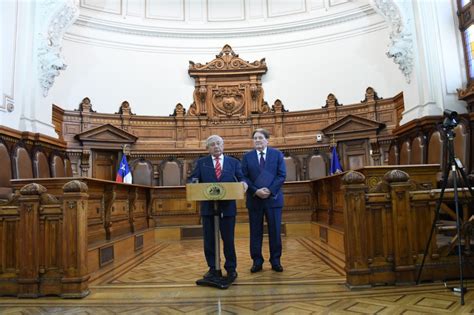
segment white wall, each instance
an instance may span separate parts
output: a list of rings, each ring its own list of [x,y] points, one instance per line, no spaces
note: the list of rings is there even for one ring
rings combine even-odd
[[[59,54],[62,29],[67,28],[68,22],[72,23],[77,10],[71,0],[39,1],[5,0],[0,2],[1,32],[1,67],[0,71],[2,78],[0,85],[0,124],[17,130],[34,132],[50,136],[57,137],[52,122],[52,110],[51,101],[47,96],[47,87],[54,82],[54,77],[64,65],[61,61]]]
[[[18,4],[13,1],[2,1],[0,4],[0,37],[2,50],[0,48],[0,71],[1,75],[0,88],[0,124],[3,125],[14,128],[18,127],[19,115],[19,111],[15,111],[15,106],[14,102],[15,96],[15,86],[14,82],[15,72],[15,65],[17,45],[17,22]]]
[[[334,93],[342,104],[356,103],[363,99],[366,87],[371,86],[383,97],[391,97],[403,90],[405,85],[404,77],[393,62],[385,56],[388,42],[388,28],[380,16],[372,15],[362,19],[305,31],[283,34],[261,36],[224,38],[215,40],[186,38],[182,39],[148,37],[102,31],[76,26],[64,37],[63,54],[68,65],[67,71],[63,72],[50,91],[54,103],[65,109],[76,109],[83,98],[89,96],[95,111],[113,113],[117,111],[122,101],[129,100],[133,112],[138,114],[166,116],[172,113],[176,104],[181,102],[187,109],[192,101],[194,82],[187,74],[189,61],[204,63],[212,60],[225,44],[230,44],[236,53],[243,59],[251,62],[265,57],[269,71],[262,77],[266,100],[271,104],[280,98],[287,108],[293,111],[322,107],[329,93]]]
[[[456,28],[456,5],[448,0],[426,1],[387,0],[379,3],[387,4],[388,11],[398,6],[413,40],[413,70],[409,84],[394,62],[386,56],[392,30],[390,19],[376,13],[366,0],[317,0],[293,2],[245,0],[231,2],[240,7],[234,12],[229,12],[220,1],[180,1],[166,15],[157,1],[133,0],[118,2],[107,0],[74,0],[81,8],[81,16],[72,27],[67,28],[76,19],[77,8],[71,0],[33,2],[17,0],[0,1],[2,51],[0,94],[0,124],[19,129],[54,135],[51,119],[51,103],[66,109],[76,109],[84,97],[90,97],[95,111],[114,113],[125,99],[129,102],[135,114],[166,116],[172,113],[176,103],[182,103],[187,109],[192,101],[194,82],[187,73],[189,60],[199,63],[210,62],[225,44],[230,44],[241,58],[250,62],[266,58],[269,71],[263,78],[264,98],[271,104],[279,98],[290,111],[318,108],[324,105],[327,94],[334,93],[342,104],[356,103],[363,99],[366,87],[371,86],[383,97],[391,97],[402,91],[406,99],[402,123],[423,116],[440,114],[445,107],[465,112],[465,103],[457,101],[456,88],[462,88],[465,83],[460,36]],[[59,45],[51,47],[46,71],[38,71],[38,37],[42,44],[50,42],[41,38],[45,35]],[[46,98],[44,74],[55,81]],[[61,63],[60,48],[68,69],[56,71],[56,61]]]

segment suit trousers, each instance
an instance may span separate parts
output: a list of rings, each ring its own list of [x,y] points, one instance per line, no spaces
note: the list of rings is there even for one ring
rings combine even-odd
[[[223,241],[223,249],[225,260],[224,268],[229,272],[236,271],[237,261],[234,240],[235,224],[236,220],[235,216],[224,216],[219,219],[221,237]],[[208,266],[212,269],[216,269],[215,262],[216,255],[215,250],[214,218],[214,215],[205,215],[201,216],[202,220],[204,239],[204,252]]]
[[[250,253],[254,264],[259,265],[263,264],[264,261],[262,253],[263,229],[263,219],[265,215],[267,223],[269,240],[270,258],[270,262],[272,265],[280,265],[280,260],[282,253],[281,228],[282,207],[270,208],[264,206],[260,207],[254,207],[249,209],[250,241]]]

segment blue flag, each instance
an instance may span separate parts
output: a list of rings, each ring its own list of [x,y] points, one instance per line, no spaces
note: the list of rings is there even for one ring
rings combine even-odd
[[[333,175],[339,173],[343,171],[338,156],[336,148],[336,146],[334,146],[332,150],[331,164],[330,171],[330,175]]]
[[[132,175],[130,171],[128,163],[125,154],[122,154],[122,159],[119,166],[116,177],[116,182],[120,182],[132,184]]]

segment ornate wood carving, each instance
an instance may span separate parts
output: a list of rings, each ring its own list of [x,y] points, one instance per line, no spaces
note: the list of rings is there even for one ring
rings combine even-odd
[[[188,73],[195,78],[194,107],[190,116],[201,115],[206,115],[217,124],[219,123],[219,117],[247,117],[252,113],[261,113],[263,109],[263,89],[261,85],[261,76],[266,73],[267,69],[265,59],[251,63],[240,58],[232,49],[229,45],[225,45],[222,50],[215,59],[203,65],[199,63],[190,62]]]
[[[128,115],[130,103],[124,101],[118,114],[93,113],[90,99],[84,98],[80,111],[55,110],[55,122],[61,122],[62,136],[67,143],[72,165],[76,165],[82,176],[92,177],[95,169],[93,150],[107,148],[116,154],[121,150],[119,143],[130,143],[130,158],[145,158],[151,162],[155,171],[154,178],[156,183],[163,182],[159,166],[171,156],[187,165],[201,155],[207,154],[203,143],[210,134],[218,134],[224,138],[226,151],[239,158],[253,146],[250,139],[253,130],[260,127],[268,129],[271,133],[270,144],[293,156],[300,166],[296,178],[305,179],[308,173],[304,159],[315,150],[328,151],[334,133],[334,140],[343,146],[346,141],[369,139],[361,144],[354,142],[346,146],[351,149],[353,143],[358,150],[355,166],[363,162],[367,165],[382,165],[388,163],[388,148],[393,137],[392,131],[399,123],[403,109],[403,95],[382,99],[371,86],[366,89],[363,102],[347,105],[340,104],[333,92],[328,95],[325,106],[303,111],[289,111],[284,104],[284,100],[277,99],[270,102],[264,101],[264,89],[261,79],[268,69],[264,58],[250,63],[240,58],[227,44],[215,59],[203,64],[190,62],[188,73],[195,81],[192,104],[186,110],[180,102],[176,105],[171,115],[164,117]],[[190,169],[186,168],[172,181],[183,183]],[[350,169],[349,161],[343,161],[343,169]],[[316,134],[324,135],[317,141]]]

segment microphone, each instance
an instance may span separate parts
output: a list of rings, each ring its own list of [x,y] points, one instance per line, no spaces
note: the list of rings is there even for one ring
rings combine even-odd
[[[239,182],[239,181],[235,175],[236,174],[232,174],[232,176],[235,182]],[[231,173],[227,170],[223,170],[222,173]]]

